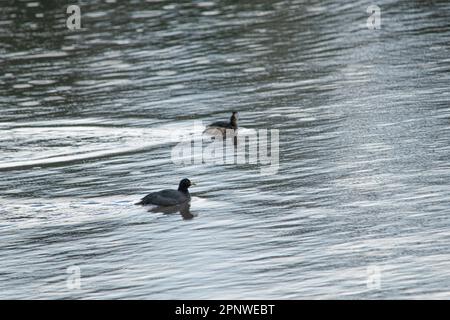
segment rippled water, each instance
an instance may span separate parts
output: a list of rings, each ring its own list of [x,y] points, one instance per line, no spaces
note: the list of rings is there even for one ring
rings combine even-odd
[[[450,93],[450,4],[446,1],[376,1],[381,9],[381,30],[369,30],[366,25],[368,1],[185,1],[96,1],[81,4],[83,30],[71,31],[66,28],[66,5],[56,1],[1,1],[0,22],[0,298],[131,298],[146,299],[235,298],[450,298]],[[175,165],[170,158],[176,135],[193,131],[194,121],[226,120],[232,110],[239,110],[242,130],[279,129],[279,171],[272,175],[261,175],[260,165]],[[151,191],[175,187],[183,176],[195,181],[189,219],[179,213],[154,213],[132,204]],[[68,287],[73,265],[81,269],[81,289]]]

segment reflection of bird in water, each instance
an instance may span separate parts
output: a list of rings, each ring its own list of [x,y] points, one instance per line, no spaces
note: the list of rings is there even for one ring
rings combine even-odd
[[[238,119],[237,112],[233,111],[229,122],[225,121],[220,121],[214,122],[207,126],[207,128],[202,132],[212,136],[216,136],[226,138],[227,134],[232,136],[234,140],[234,145],[237,145],[237,137],[238,123]]]
[[[160,206],[172,206],[182,204],[186,202],[189,202],[191,198],[188,189],[190,186],[195,185],[190,180],[185,178],[180,181],[179,185],[178,190],[174,190],[168,189],[148,194],[148,195],[142,198],[140,202],[136,203],[136,205],[151,205],[149,204]]]
[[[148,210],[148,212],[157,213],[169,214],[180,213],[184,220],[188,220],[194,218],[194,216],[190,211],[190,205],[189,201],[179,205],[169,206],[162,206],[154,207]]]

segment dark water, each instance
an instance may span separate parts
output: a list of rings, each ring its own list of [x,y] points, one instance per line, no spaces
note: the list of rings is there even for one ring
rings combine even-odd
[[[103,298],[174,299],[207,298],[450,298],[450,93],[450,4],[446,1],[213,1],[209,2],[133,1],[80,1],[83,30],[66,29],[66,1],[1,1],[0,19],[0,298]],[[279,129],[279,171],[275,174],[262,176],[259,165],[175,165],[172,160],[173,134],[190,133],[194,121],[208,122],[228,118],[232,110],[239,110],[242,130]],[[152,190],[175,187],[183,176],[198,183],[192,188],[191,219],[186,220],[179,214],[152,213],[132,204]],[[381,8],[381,30],[368,30],[366,8],[373,3]],[[69,288],[67,284],[72,266],[81,268],[81,288]]]

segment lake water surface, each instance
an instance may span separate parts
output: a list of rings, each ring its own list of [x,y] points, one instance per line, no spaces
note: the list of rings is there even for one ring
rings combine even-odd
[[[201,299],[450,298],[450,3],[446,1],[230,1],[81,1],[82,29],[71,31],[66,28],[66,2],[36,1],[1,1],[0,31],[0,299]],[[175,136],[193,132],[194,123],[228,119],[232,110],[239,110],[241,130],[279,130],[279,170],[274,174],[262,175],[260,165],[175,164],[171,159]],[[133,204],[150,191],[176,187],[184,176],[194,181],[189,219],[179,213],[153,213]],[[381,30],[371,30],[366,26],[368,5],[377,4],[381,10]],[[80,270],[81,288],[71,288],[72,270]]]

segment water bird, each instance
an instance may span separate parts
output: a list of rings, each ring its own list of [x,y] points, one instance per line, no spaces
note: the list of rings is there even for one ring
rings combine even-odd
[[[219,121],[212,123],[207,127],[212,128],[214,127],[219,128],[232,129],[237,130],[238,126],[238,119],[237,114],[239,114],[235,111],[233,111],[229,122],[225,121]]]
[[[207,133],[211,135],[219,135],[225,136],[227,132],[227,130],[233,130],[233,131],[235,135],[238,128],[238,115],[237,117],[238,112],[234,111],[233,111],[229,121],[217,121],[210,124],[207,127],[204,131],[204,133]]]
[[[149,205],[151,204],[159,206],[172,206],[182,204],[188,202],[191,198],[188,188],[196,183],[192,183],[189,179],[185,178],[180,181],[179,185],[178,190],[166,189],[161,191],[155,192],[149,194],[143,198],[135,205]]]

